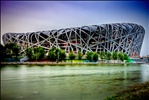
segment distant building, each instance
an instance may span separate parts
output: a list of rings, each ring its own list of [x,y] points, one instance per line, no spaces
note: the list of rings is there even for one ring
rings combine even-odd
[[[95,52],[102,51],[106,51],[110,52],[114,51],[127,53],[130,56],[139,56],[145,32],[144,28],[140,25],[135,24],[131,23],[112,23],[114,24],[109,24],[95,25],[78,27],[68,28],[56,30],[47,31],[43,31],[24,33],[6,33],[2,36],[4,44],[11,42],[16,42],[21,48],[21,53],[24,54],[24,51],[27,46],[32,48],[37,46],[41,46],[42,47],[47,51],[52,47],[60,48],[64,50],[68,53],[71,51],[73,51],[77,53],[79,50],[83,53],[87,52],[88,51],[97,51]]]

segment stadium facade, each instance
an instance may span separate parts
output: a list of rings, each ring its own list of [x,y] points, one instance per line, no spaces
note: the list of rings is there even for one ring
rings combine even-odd
[[[25,49],[26,47],[30,47],[32,48],[37,46],[41,46],[42,47],[47,51],[52,47],[60,48],[68,53],[71,51],[77,52],[80,51],[84,53],[88,51],[96,51],[96,52],[100,51],[104,51],[113,52],[111,51],[122,52],[126,53],[130,56],[134,56],[132,55],[139,56],[140,54],[141,48],[143,41],[145,33],[145,32],[144,28],[140,25],[132,23],[115,23],[111,24],[108,24],[94,25],[78,27],[68,28],[56,30],[47,31],[43,31],[24,33],[5,33],[2,38],[3,39],[3,43],[6,44],[10,42],[14,42],[21,46],[21,53],[23,54],[25,53]]]

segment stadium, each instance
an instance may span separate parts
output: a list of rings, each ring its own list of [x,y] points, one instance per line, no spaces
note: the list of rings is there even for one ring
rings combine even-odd
[[[79,50],[80,51],[84,54],[88,51],[93,51],[97,52],[101,51],[110,52],[116,51],[117,52],[123,52],[129,55],[130,56],[139,56],[140,54],[141,48],[143,41],[145,33],[145,32],[144,28],[140,25],[132,23],[115,23],[111,24],[108,24],[94,25],[78,27],[68,28],[56,30],[42,31],[35,32],[21,33],[5,33],[2,38],[3,40],[4,45],[10,42],[14,42],[18,44],[20,46],[21,50],[21,54],[25,54],[25,48],[28,47],[32,48],[38,46],[36,47],[40,46],[42,47],[47,51],[52,47],[60,48],[66,52],[67,53],[71,52],[69,51],[74,51],[76,54]]]

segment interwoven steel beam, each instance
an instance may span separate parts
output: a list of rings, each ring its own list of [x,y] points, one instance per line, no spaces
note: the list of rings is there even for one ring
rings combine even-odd
[[[78,27],[62,29],[58,30],[44,31],[33,32],[27,33],[5,33],[2,38],[4,43],[5,44],[10,42],[14,42],[21,46],[21,54],[22,54],[26,53],[24,51],[26,47],[30,47],[32,48],[36,46],[40,46],[43,47],[47,51],[52,47],[60,48],[64,50],[68,53],[72,50],[73,51],[77,53],[80,50],[83,54],[87,51],[97,51],[95,52],[102,51],[106,51],[110,52],[115,51],[119,52],[121,51],[128,54],[129,56],[136,55],[140,55],[140,52],[145,32],[144,28],[140,25],[139,25],[132,23],[115,23],[113,24],[109,24],[95,25]]]

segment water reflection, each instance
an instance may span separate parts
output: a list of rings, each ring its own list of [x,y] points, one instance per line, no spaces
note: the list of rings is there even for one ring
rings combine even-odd
[[[130,86],[147,81],[149,81],[149,65],[143,65],[115,66],[88,66],[84,65],[78,66],[79,65],[68,66],[70,65],[64,66],[50,66],[46,65],[42,66],[36,66],[18,65],[18,67],[12,66],[6,66],[1,69],[1,92],[2,100],[13,100],[17,99],[30,100],[55,100],[77,100],[100,100],[112,95],[117,92]]]
[[[21,66],[19,65],[11,65],[11,68],[14,69],[19,68]],[[8,67],[10,67],[10,65],[2,65],[1,64],[0,69]]]
[[[141,77],[141,82],[144,82],[149,81],[149,65],[143,64],[144,65],[140,65],[142,66],[141,69],[141,75],[142,79]]]

